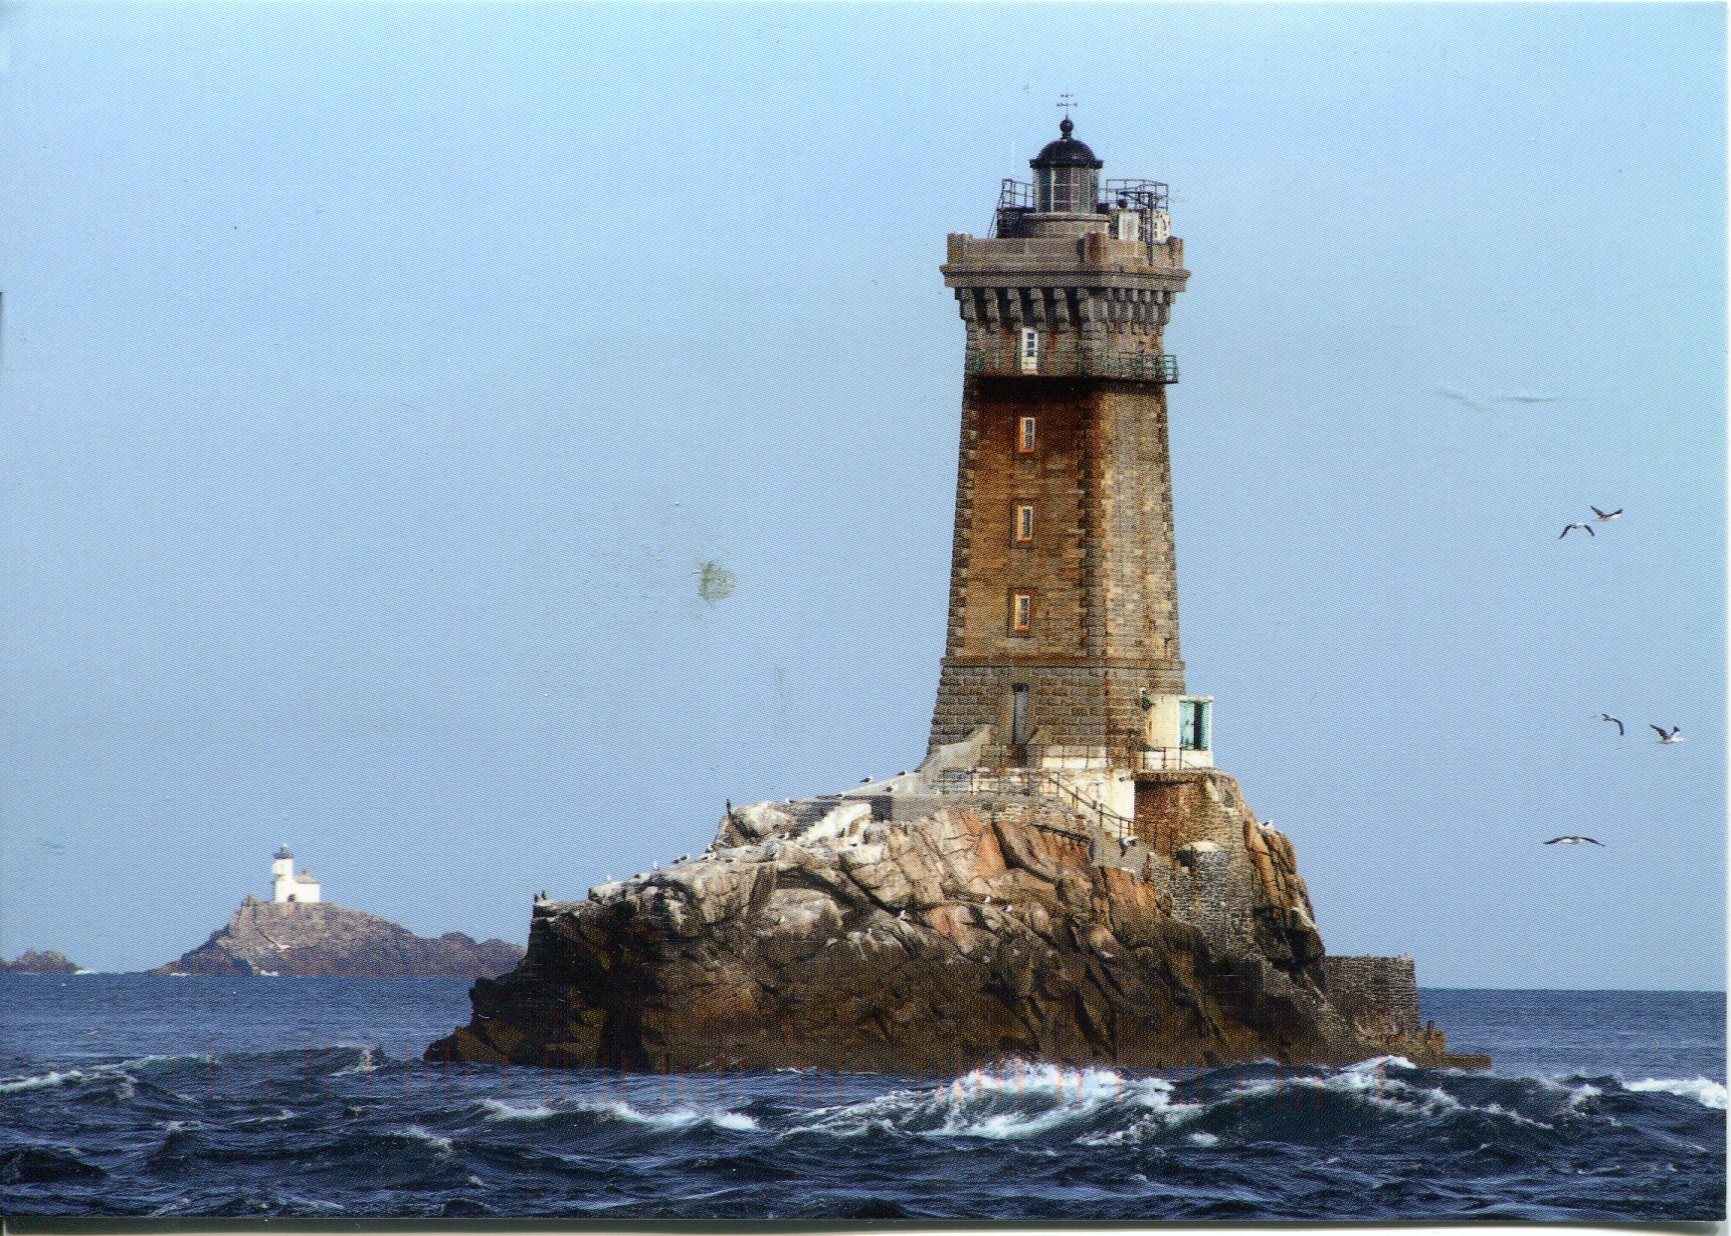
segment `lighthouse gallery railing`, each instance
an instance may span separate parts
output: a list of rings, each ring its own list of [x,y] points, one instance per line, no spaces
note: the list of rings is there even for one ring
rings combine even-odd
[[[1090,354],[1073,349],[1044,349],[1031,361],[1014,348],[974,348],[967,353],[966,365],[968,373],[1046,376],[1092,376],[1158,382],[1168,385],[1179,381],[1178,358],[1170,354],[1109,352],[1101,354]]]

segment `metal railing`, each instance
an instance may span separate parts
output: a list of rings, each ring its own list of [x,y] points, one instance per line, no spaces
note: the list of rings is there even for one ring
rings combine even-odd
[[[1208,766],[1201,757],[1205,753],[1185,748],[1174,747],[1145,750],[1137,753],[1139,771],[1169,771],[1200,768]]]
[[[1169,354],[1112,352],[1091,354],[1072,349],[1043,350],[1027,364],[1020,352],[1012,348],[972,349],[967,353],[967,372],[972,373],[1043,376],[1095,376],[1173,384],[1180,380],[1176,356]]]
[[[1136,210],[1144,215],[1144,237],[1151,237],[1151,215],[1169,210],[1169,187],[1163,182],[1141,179],[1110,179],[1105,182],[1093,207],[1094,212],[1106,213],[1114,208]],[[990,235],[994,237],[1009,237],[1021,234],[1023,219],[1036,210],[1035,185],[1005,177],[1001,182],[1000,194]]]
[[[938,793],[977,796],[1007,795],[1050,798],[1067,804],[1081,815],[1091,817],[1098,833],[1122,841],[1135,839],[1135,820],[1113,811],[1097,800],[1087,798],[1073,787],[1058,773],[1041,768],[989,770],[962,768],[942,770],[938,775],[936,786]]]

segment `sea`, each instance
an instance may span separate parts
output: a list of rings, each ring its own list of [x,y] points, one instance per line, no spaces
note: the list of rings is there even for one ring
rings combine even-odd
[[[1448,1030],[1453,1048],[1495,1056],[1490,1073],[1420,1068],[1395,1055],[1340,1068],[1287,1068],[1268,1062],[1171,1072],[1061,1067],[1032,1058],[931,1078],[808,1071],[675,1075],[423,1063],[421,1050],[469,1016],[465,981],[0,974],[0,1213],[10,1216],[566,1217],[595,1219],[1406,1220],[1679,1221],[1726,1217],[1725,995],[1689,992],[1423,990],[1423,1013]]]

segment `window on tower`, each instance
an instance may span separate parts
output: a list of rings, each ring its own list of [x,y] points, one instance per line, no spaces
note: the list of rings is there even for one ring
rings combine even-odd
[[[1185,698],[1180,700],[1180,747],[1184,750],[1206,751],[1210,748],[1211,700]]]
[[[1015,540],[1019,543],[1029,542],[1033,539],[1034,517],[1034,509],[1032,505],[1023,504],[1016,507],[1015,522]]]
[[[1031,593],[1013,593],[1011,597],[1011,630],[1016,633],[1027,633],[1031,631],[1032,597]]]
[[[1031,416],[1020,417],[1017,439],[1017,449],[1019,453],[1031,453],[1035,450],[1036,434],[1036,418]]]
[[[1020,334],[1019,366],[1022,373],[1038,373],[1039,361],[1039,331],[1032,327],[1022,327]]]

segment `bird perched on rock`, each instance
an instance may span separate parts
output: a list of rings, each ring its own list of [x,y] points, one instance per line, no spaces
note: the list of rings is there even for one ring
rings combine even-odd
[[[1586,531],[1590,537],[1596,535],[1589,524],[1582,522],[1575,522],[1567,525],[1559,536],[1559,539],[1563,539],[1571,531],[1578,529]]]
[[[1545,842],[1546,845],[1563,844],[1591,844],[1603,847],[1605,844],[1589,837],[1571,835],[1558,837]]]
[[[1594,507],[1590,507],[1593,511],[1596,517],[1599,522],[1608,522],[1619,518],[1623,513],[1623,509],[1619,507],[1616,511],[1606,512]]]
[[[1601,713],[1600,719],[1607,722],[1613,723],[1618,727],[1620,737],[1626,733],[1624,725],[1618,718],[1607,713]]]
[[[1680,727],[1673,726],[1669,731],[1657,725],[1649,725],[1659,736],[1658,741],[1664,744],[1672,744],[1686,741],[1680,732]]]

